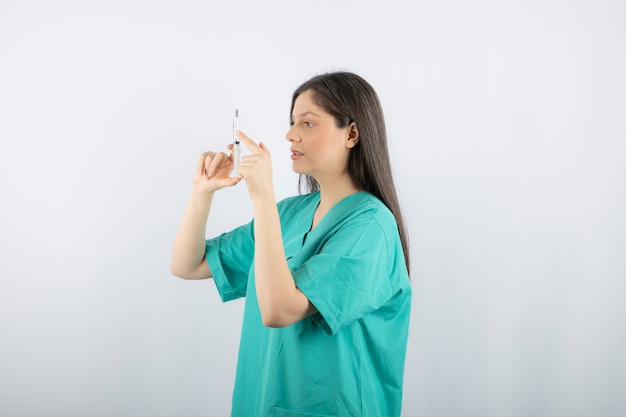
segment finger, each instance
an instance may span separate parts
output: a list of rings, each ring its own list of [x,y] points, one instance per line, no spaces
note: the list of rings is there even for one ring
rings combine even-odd
[[[228,154],[228,156],[231,160],[235,160],[233,159],[234,151],[234,145],[232,144],[228,144],[226,147],[228,151],[231,151]]]
[[[215,152],[206,152],[205,154],[204,167],[204,172],[203,172],[206,176],[210,177],[209,172],[210,166],[215,156]]]
[[[221,189],[222,188],[227,187],[231,187],[235,185],[241,181],[241,178],[237,177],[228,177],[224,178],[220,178],[219,180],[215,180]]]
[[[259,163],[260,159],[257,155],[246,155],[242,157],[241,158],[239,166],[240,168],[244,167],[252,167]]]
[[[199,161],[196,170],[196,175],[203,175],[204,173],[204,164],[206,157],[205,153],[204,153],[200,155]]]
[[[271,154],[269,150],[262,141],[261,143],[260,141],[259,146],[263,151],[267,153],[268,156],[271,156]]]
[[[245,180],[246,178],[246,173],[254,171],[256,156],[254,155],[247,155],[242,157],[241,158],[239,165],[238,173],[241,178]]]
[[[251,152],[257,154],[255,153],[259,153],[262,149],[259,145],[242,132],[243,131],[237,130],[237,135]]]
[[[207,173],[208,176],[211,177],[216,174],[215,173],[215,172],[222,163],[225,160],[229,159],[227,155],[222,152],[219,152],[213,156],[212,160],[208,168]]]
[[[199,160],[196,172],[197,175],[203,175],[206,171],[206,165],[207,157],[211,155],[214,152],[208,151],[207,152],[203,152],[200,157]]]

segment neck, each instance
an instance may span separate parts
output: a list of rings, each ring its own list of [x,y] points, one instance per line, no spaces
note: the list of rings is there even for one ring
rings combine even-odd
[[[325,213],[327,211],[337,203],[346,197],[357,192],[361,191],[353,182],[347,173],[340,176],[325,180],[316,178],[320,187],[320,199],[319,210]]]

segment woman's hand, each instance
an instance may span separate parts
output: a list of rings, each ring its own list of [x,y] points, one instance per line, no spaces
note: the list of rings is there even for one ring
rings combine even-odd
[[[245,180],[251,200],[255,203],[266,198],[274,199],[274,193],[272,179],[271,156],[269,151],[262,142],[258,144],[253,141],[242,132],[238,130],[237,134],[246,147],[251,151],[252,155],[247,155],[242,158],[239,165],[239,175]]]
[[[211,152],[213,151],[204,152],[201,156],[195,173],[193,182],[196,189],[203,192],[212,193],[222,188],[236,185],[242,179],[238,178],[232,178],[229,176],[234,166],[233,162],[232,145],[226,146],[231,151],[230,155],[220,152]]]

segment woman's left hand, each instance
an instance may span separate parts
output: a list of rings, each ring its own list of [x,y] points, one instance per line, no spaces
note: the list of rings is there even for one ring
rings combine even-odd
[[[238,130],[237,134],[246,147],[251,151],[251,155],[242,156],[238,171],[240,176],[246,183],[250,197],[253,202],[268,198],[274,199],[274,193],[272,179],[271,156],[269,150],[262,142],[256,143],[242,132]]]

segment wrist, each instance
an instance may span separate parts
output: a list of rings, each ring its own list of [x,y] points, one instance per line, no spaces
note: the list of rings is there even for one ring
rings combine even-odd
[[[193,188],[187,204],[192,208],[202,211],[208,211],[211,206],[214,194],[214,191],[209,191]]]
[[[260,194],[251,198],[252,204],[254,209],[261,209],[265,207],[271,207],[276,205],[276,199],[274,195],[273,190],[269,190],[271,191]]]

